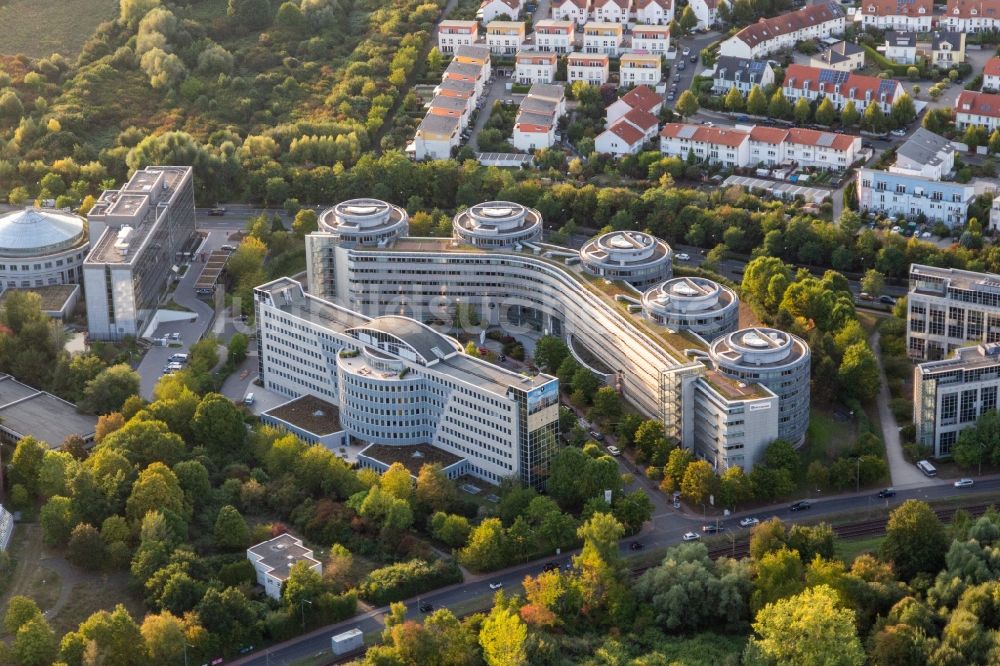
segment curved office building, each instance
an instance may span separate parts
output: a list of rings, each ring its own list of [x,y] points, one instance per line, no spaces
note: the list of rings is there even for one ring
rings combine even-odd
[[[709,355],[718,372],[746,384],[759,383],[779,396],[779,437],[797,445],[803,443],[809,420],[810,390],[810,351],[806,342],[796,336],[776,329],[755,327],[742,329],[719,338],[710,345]]]
[[[475,205],[459,213],[454,217],[453,226],[456,238],[471,245],[482,248],[496,248],[511,247],[516,244],[540,239],[542,231],[542,217],[538,211],[513,202],[501,201],[494,201]]]
[[[77,283],[81,281],[84,259],[88,252],[89,244],[83,219],[75,215],[51,209],[26,208],[21,210],[0,215],[0,289],[37,287],[51,285]]]
[[[586,243],[580,251],[580,260],[587,273],[610,280],[623,280],[638,288],[643,288],[670,278],[672,274],[672,252],[670,247],[663,241],[649,234],[636,231],[614,231],[602,235]]]
[[[733,290],[714,281],[700,277],[678,277],[667,281],[644,292],[642,298],[642,306],[645,316],[659,324],[676,331],[692,331],[708,341],[737,330],[739,321],[739,299]]]
[[[408,213],[402,208],[377,199],[360,198],[346,201],[326,210],[319,216],[318,227],[320,231],[335,235],[341,244],[364,246],[383,246],[407,234],[408,228]]]

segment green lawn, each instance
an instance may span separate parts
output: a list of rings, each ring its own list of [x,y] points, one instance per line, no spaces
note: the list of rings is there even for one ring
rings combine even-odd
[[[857,539],[845,540],[838,540],[836,544],[836,554],[849,567],[856,557],[866,552],[877,552],[878,549],[885,536],[875,536]]]
[[[831,412],[817,408],[812,408],[807,435],[806,460],[803,461],[805,466],[815,460],[825,463],[834,460],[841,450],[853,443],[856,437],[855,429],[849,421],[837,421]]]
[[[114,0],[75,0],[71,3],[61,0],[11,0],[0,8],[0,25],[4,26],[3,39],[0,43],[0,52],[6,55],[24,54],[33,57],[41,58],[57,52],[72,59],[78,54],[83,44],[100,22],[114,18],[117,13],[118,3]]]

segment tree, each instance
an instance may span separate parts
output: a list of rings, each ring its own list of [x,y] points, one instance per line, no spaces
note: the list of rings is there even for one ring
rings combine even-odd
[[[606,422],[615,422],[621,415],[621,401],[617,391],[613,387],[605,386],[600,388],[594,396],[593,401],[593,405],[590,411],[591,418]]]
[[[271,7],[268,0],[228,0],[227,15],[233,18],[245,28],[253,30],[263,28],[271,22]]]
[[[612,509],[613,514],[624,526],[628,534],[637,534],[644,522],[651,518],[654,506],[646,493],[641,491],[636,491],[623,496],[614,501]]]
[[[489,518],[473,529],[465,548],[458,552],[457,557],[460,563],[476,571],[486,571],[498,569],[508,562],[510,546],[504,529],[500,520],[496,518]]]
[[[130,463],[143,467],[155,462],[160,462],[168,466],[176,464],[186,451],[183,439],[168,428],[167,424],[161,421],[132,419],[121,428],[106,437],[99,446],[99,450],[110,450],[122,454]]]
[[[948,539],[943,525],[928,504],[915,500],[908,500],[891,513],[886,529],[886,537],[880,547],[879,554],[882,559],[893,563],[896,571],[902,579],[907,580],[922,572],[933,574],[941,569],[948,546]]]
[[[207,447],[212,454],[228,459],[239,455],[244,447],[246,435],[242,414],[230,399],[218,393],[208,393],[197,407],[192,424],[192,429],[197,441]]]
[[[38,473],[38,491],[42,497],[51,497],[55,495],[69,495],[68,483],[80,467],[71,454],[63,451],[50,450],[45,452]]]
[[[58,647],[55,634],[43,617],[38,617],[29,621],[18,629],[13,644],[13,654],[21,666],[48,666],[53,663],[56,657]]]
[[[86,384],[82,405],[85,410],[92,413],[105,414],[119,410],[127,398],[139,394],[140,380],[139,374],[126,364],[118,364],[107,368]]]
[[[690,463],[685,469],[681,485],[682,495],[689,501],[696,504],[703,504],[707,502],[712,491],[715,479],[714,473],[711,464],[703,460],[697,460]]]
[[[688,449],[684,449],[677,447],[670,451],[664,470],[664,475],[663,486],[666,491],[676,490],[680,490],[687,466],[695,459],[693,453]]]
[[[981,469],[983,463],[1000,458],[1000,438],[997,433],[1000,433],[1000,413],[996,410],[991,410],[986,412],[977,420],[976,424],[961,431],[952,451],[955,460],[958,464],[966,467],[977,466]]]
[[[571,358],[568,347],[562,339],[556,336],[542,336],[536,344],[534,360],[536,364],[542,369],[550,374],[556,373],[566,358]]]
[[[408,469],[400,463],[396,462],[391,465],[382,475],[380,481],[380,485],[383,490],[393,497],[397,499],[409,502],[413,495],[413,483],[412,478]]]
[[[105,562],[105,544],[98,530],[91,525],[82,522],[73,529],[68,543],[67,558],[74,564],[82,568],[90,570],[99,570]]]
[[[18,442],[8,468],[8,478],[11,485],[22,485],[32,496],[38,492],[38,479],[47,447],[41,442],[33,437],[29,436],[23,438]]]
[[[869,104],[864,111],[862,124],[863,128],[871,132],[882,133],[888,129],[888,122],[879,104],[874,102]]]
[[[521,666],[528,663],[526,646],[527,632],[527,627],[518,615],[507,608],[498,605],[494,607],[490,613],[483,622],[479,635],[479,641],[483,651],[483,655],[488,666]]]
[[[873,268],[866,270],[863,276],[860,284],[861,290],[874,296],[878,296],[883,292],[885,284],[885,276],[880,272]]]
[[[586,602],[590,608],[600,607],[604,605],[613,589],[620,585],[621,561],[617,544],[624,534],[624,526],[610,514],[597,512],[577,530],[577,535],[583,542],[582,551],[573,559],[575,567],[580,570],[580,578]]]
[[[840,387],[850,395],[862,401],[871,400],[878,394],[880,379],[878,363],[871,349],[866,342],[860,342],[846,348],[838,373],[838,380]]]
[[[464,546],[467,542],[472,528],[467,518],[458,515],[448,514],[439,511],[431,517],[431,532],[433,536],[453,548]]]
[[[690,6],[686,6],[679,20],[679,25],[681,29],[685,34],[688,33],[697,26],[698,20]]]
[[[186,515],[183,492],[180,487],[176,475],[164,464],[157,462],[150,465],[139,474],[126,503],[126,512],[129,519],[134,523],[140,523],[147,513],[151,511],[170,511],[179,516]]]
[[[800,124],[806,124],[809,120],[812,114],[811,106],[808,100],[804,97],[800,97],[794,105],[793,114],[795,121]]]
[[[906,126],[916,118],[916,112],[915,105],[911,97],[908,94],[904,93],[894,100],[891,109],[891,120],[893,125],[898,128]]]
[[[40,514],[40,521],[43,529],[44,541],[51,546],[61,546],[69,540],[71,533],[77,522],[72,503],[70,499],[62,496],[56,496],[49,499],[42,508]]]
[[[850,99],[841,111],[841,122],[844,127],[850,128],[857,124],[860,116],[856,109],[854,101]]]
[[[292,226],[293,231],[300,236],[305,236],[318,230],[318,217],[316,213],[313,209],[303,208],[296,213]]]
[[[419,471],[416,483],[415,496],[417,503],[424,506],[433,511],[444,511],[453,506],[457,500],[457,493],[454,482],[443,472],[440,463],[424,464]]]
[[[995,129],[989,137],[988,146],[990,153],[1000,153],[1000,129]]]
[[[757,116],[763,116],[767,113],[768,105],[768,101],[759,85],[753,85],[747,98],[747,112],[752,115]]]
[[[233,334],[228,343],[227,348],[228,361],[234,365],[238,365],[246,359],[249,346],[249,340],[246,334],[238,332]]]
[[[320,573],[311,568],[310,564],[305,561],[298,561],[292,566],[287,580],[282,589],[282,600],[287,607],[297,610],[301,608],[303,603],[309,601],[315,601],[325,590],[323,579]]]
[[[698,100],[690,90],[685,90],[679,97],[675,106],[675,111],[680,114],[683,118],[687,118],[695,114],[699,108]]]
[[[444,61],[444,57],[437,46],[432,47],[427,57],[427,63],[428,69],[432,72],[440,72],[443,66]]]
[[[121,0],[119,8],[119,21],[128,27],[133,28],[138,25],[139,21],[151,10],[160,6],[161,0]]]
[[[836,117],[836,112],[829,98],[824,96],[817,107],[815,114],[815,121],[819,124],[826,126],[831,126]]]
[[[750,500],[753,493],[753,489],[750,479],[739,466],[732,466],[725,470],[719,480],[719,501],[723,507],[734,509],[737,505]]]
[[[759,638],[752,638],[744,655],[745,663],[759,663],[756,659],[746,657],[761,655],[769,662],[782,666],[861,666],[866,659],[855,628],[855,614],[853,610],[839,608],[836,592],[827,585],[820,585],[789,598],[780,600],[764,608],[758,613],[753,626]]]
[[[736,112],[743,110],[744,104],[744,99],[742,94],[734,85],[728,91],[724,99],[724,105],[727,111]]]
[[[286,1],[280,5],[274,20],[274,27],[281,31],[297,37],[303,33],[307,28],[307,23],[301,10],[297,4],[290,1]]]
[[[168,611],[163,611],[158,614],[150,613],[146,615],[140,628],[147,655],[152,663],[166,664],[171,663],[182,663],[184,653],[184,644],[188,640],[185,624],[182,620]]]
[[[214,536],[216,543],[220,548],[233,550],[245,548],[249,541],[249,529],[244,519],[237,509],[229,504],[221,508],[217,517],[214,528]]]
[[[768,115],[774,118],[783,119],[788,119],[791,115],[792,108],[784,94],[782,88],[778,87],[772,95],[768,105]]]
[[[34,600],[26,596],[16,595],[10,599],[4,618],[4,627],[7,633],[15,635],[20,628],[32,620],[43,617],[42,613]]]

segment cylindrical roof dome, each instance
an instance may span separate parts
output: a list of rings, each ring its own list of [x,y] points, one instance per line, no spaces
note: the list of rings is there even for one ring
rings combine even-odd
[[[27,208],[23,210],[11,212],[0,216],[0,256],[11,257],[30,257],[43,256],[72,248],[85,242],[85,226],[83,218],[59,211]]]
[[[336,234],[344,240],[374,246],[405,235],[408,230],[408,213],[400,207],[377,199],[360,198],[342,202],[324,211],[319,217],[319,227],[320,231]]]
[[[739,299],[733,290],[707,278],[697,277],[677,277],[646,290],[642,297],[643,313],[651,320],[679,331],[688,330],[695,332],[710,341],[721,335],[733,332],[738,325],[739,311]]]
[[[503,247],[538,239],[542,230],[542,217],[538,211],[514,202],[504,201],[494,201],[477,204],[459,213],[453,218],[453,227],[456,237],[464,242],[480,247]]]
[[[766,365],[770,366],[793,365],[804,358],[808,361],[809,349],[805,342],[793,335],[781,330],[770,328],[754,327],[739,330],[715,341],[711,347],[711,355],[720,365],[736,368],[753,368]]]
[[[638,287],[646,286],[660,282],[670,277],[672,273],[672,251],[665,242],[647,233],[636,231],[611,231],[587,242],[580,251],[581,262],[584,268],[591,273],[614,280],[625,280]]]

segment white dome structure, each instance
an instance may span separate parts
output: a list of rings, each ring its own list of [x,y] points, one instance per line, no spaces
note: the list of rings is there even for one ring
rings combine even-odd
[[[85,223],[81,217],[61,211],[35,208],[26,208],[22,210],[0,215],[0,288],[23,288],[80,282],[83,262],[89,247]]]
[[[589,273],[611,280],[622,280],[628,282],[637,288],[644,288],[663,281],[672,277],[672,250],[664,241],[649,234],[637,231],[614,231],[604,234],[586,243],[580,251],[581,263]]]
[[[643,313],[650,319],[673,330],[694,332],[709,342],[722,335],[733,332],[737,329],[739,316],[739,299],[733,290],[714,281],[700,277],[677,277],[649,289],[642,296]]]
[[[319,215],[318,226],[320,231],[337,235],[340,244],[347,246],[385,246],[408,233],[408,213],[400,207],[380,200],[363,198],[344,201],[326,210]]]
[[[542,217],[538,211],[514,202],[502,201],[493,201],[475,205],[457,214],[453,220],[453,228],[457,238],[476,247],[491,248],[511,247],[518,243],[536,240],[540,238],[542,230]]]

